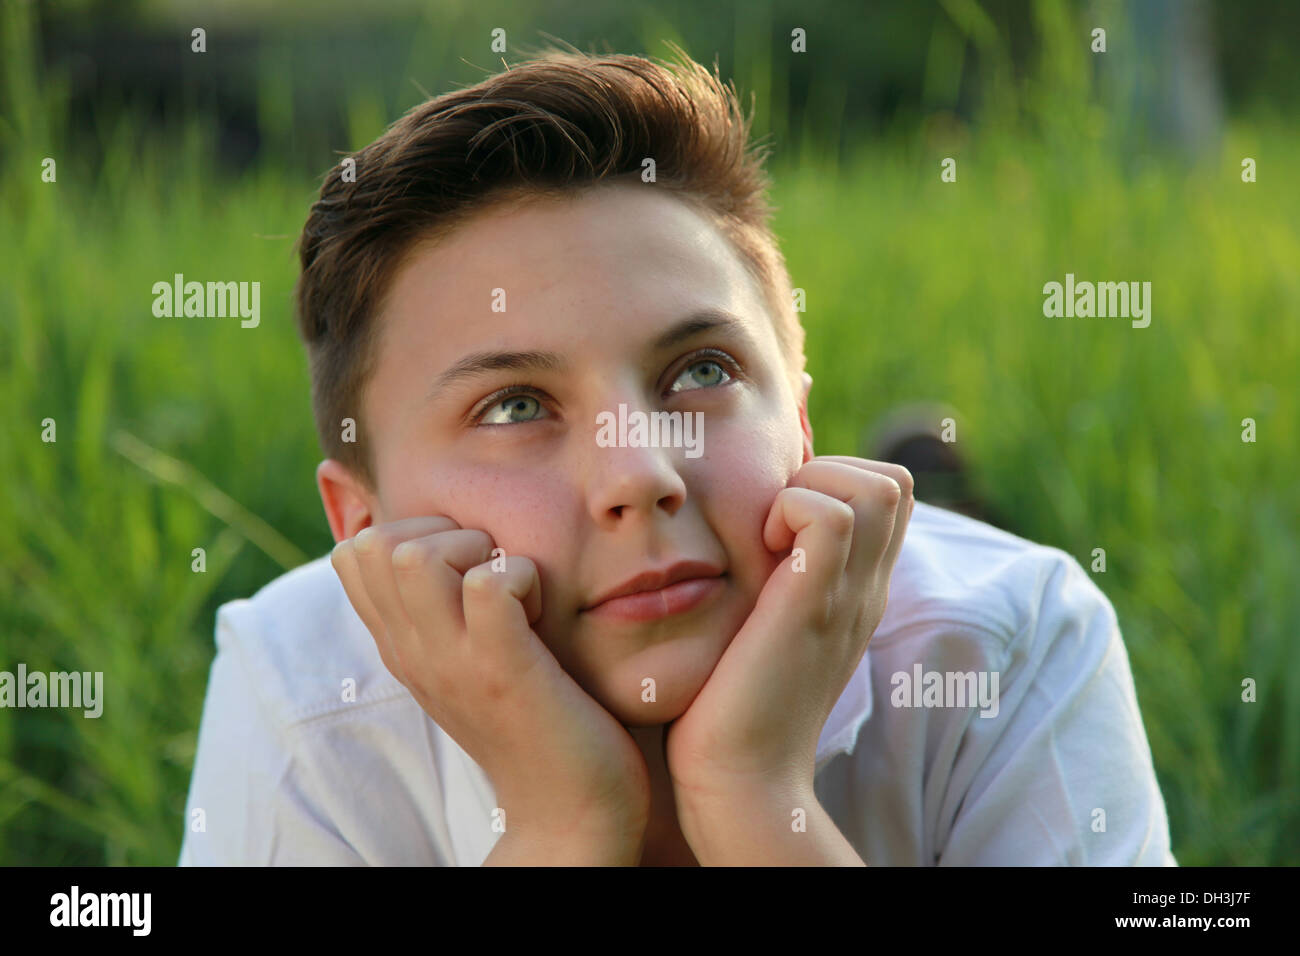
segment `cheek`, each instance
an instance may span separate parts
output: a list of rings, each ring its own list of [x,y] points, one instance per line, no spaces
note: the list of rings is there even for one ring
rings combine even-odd
[[[561,484],[547,473],[534,468],[510,469],[498,463],[490,466],[457,465],[449,468],[432,468],[404,492],[399,517],[418,515],[447,515],[464,528],[484,531],[509,554],[524,554],[538,561],[545,561],[548,547],[573,538],[559,527],[565,510],[560,505],[565,493]]]
[[[739,580],[750,589],[760,586],[780,562],[781,556],[769,552],[762,542],[762,531],[774,499],[801,466],[801,447],[788,439],[786,428],[719,429],[709,440],[706,463],[692,483],[698,496],[706,502],[711,523],[727,549]]]
[[[426,467],[418,482],[410,482],[402,500],[399,518],[420,515],[446,515],[463,528],[483,531],[508,555],[526,555],[537,566],[543,590],[542,601],[543,618],[533,625],[543,642],[554,649],[553,633],[563,633],[561,608],[568,606],[562,571],[573,568],[576,563],[571,550],[575,541],[575,509],[571,484],[551,470],[531,466],[511,467],[498,462],[490,465],[464,464]]]

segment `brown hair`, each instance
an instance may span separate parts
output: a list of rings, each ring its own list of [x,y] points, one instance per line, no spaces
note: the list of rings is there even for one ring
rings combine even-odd
[[[553,48],[468,88],[444,94],[415,107],[355,155],[355,182],[343,180],[343,163],[329,172],[298,240],[302,271],[297,287],[297,322],[309,355],[313,411],[323,451],[343,464],[373,491],[375,480],[369,442],[343,442],[342,419],[352,417],[362,435],[361,397],[376,357],[376,316],[397,266],[418,240],[438,239],[490,204],[538,196],[567,194],[602,181],[641,173],[644,158],[654,158],[656,183],[691,203],[729,239],[766,300],[795,387],[803,368],[803,330],[793,307],[791,284],[783,257],[769,225],[767,146],[748,142],[752,115],[743,115],[734,88],[674,47],[680,65],[628,55],[595,55]]]

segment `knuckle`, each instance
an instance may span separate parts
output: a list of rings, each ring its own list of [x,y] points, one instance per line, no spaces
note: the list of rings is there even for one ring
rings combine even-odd
[[[408,540],[397,544],[391,551],[391,562],[395,573],[416,574],[426,574],[437,559],[436,547],[429,538]]]
[[[897,466],[898,474],[894,477],[900,489],[902,498],[910,498],[913,494],[915,485],[914,478],[910,471],[905,467],[901,466]]]
[[[361,529],[354,534],[352,538],[353,546],[357,552],[362,553],[368,552],[378,540],[378,529],[372,525]]]
[[[878,499],[892,509],[896,508],[903,496],[903,492],[899,482],[893,476],[880,474],[881,481],[876,482]]]
[[[896,481],[892,479],[887,493],[887,497],[891,504],[896,507],[902,501],[904,494],[900,484]]]
[[[830,503],[827,507],[827,514],[828,522],[834,531],[841,534],[850,534],[856,526],[856,513],[850,505],[838,499],[828,499]]]
[[[505,576],[492,570],[490,563],[483,563],[475,566],[465,573],[463,580],[463,588],[466,593],[482,595],[489,595],[502,586],[502,580]]]

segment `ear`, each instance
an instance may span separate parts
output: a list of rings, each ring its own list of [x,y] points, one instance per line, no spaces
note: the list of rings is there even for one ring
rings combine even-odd
[[[352,537],[361,530],[379,521],[379,511],[377,499],[343,464],[333,459],[326,459],[320,463],[316,471],[316,479],[320,495],[335,543]]]
[[[813,380],[807,372],[802,372],[802,379],[803,388],[799,409],[800,419],[803,435],[803,459],[802,464],[807,464],[815,455],[813,448],[813,431],[808,414],[808,399]]]

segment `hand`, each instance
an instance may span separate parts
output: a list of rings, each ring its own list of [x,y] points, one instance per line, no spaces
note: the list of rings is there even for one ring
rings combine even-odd
[[[487,774],[506,813],[506,834],[523,829],[534,846],[611,839],[611,856],[636,862],[649,812],[649,775],[642,753],[623,725],[575,683],[530,627],[541,617],[540,579],[535,564],[524,556],[506,556],[504,573],[492,571],[493,538],[481,530],[462,529],[449,517],[413,518],[367,528],[336,546],[330,558],[353,606],[371,634],[385,666],[438,725],[448,733]]]
[[[886,607],[891,574],[899,554],[913,506],[911,474],[901,466],[849,457],[823,456],[808,461],[775,497],[763,530],[764,545],[772,552],[794,551],[772,572],[749,615],[687,711],[669,726],[664,749],[684,832],[701,806],[723,804],[738,796],[765,800],[774,795],[793,795],[806,800],[812,793],[816,746],[825,722],[861,659]]]

